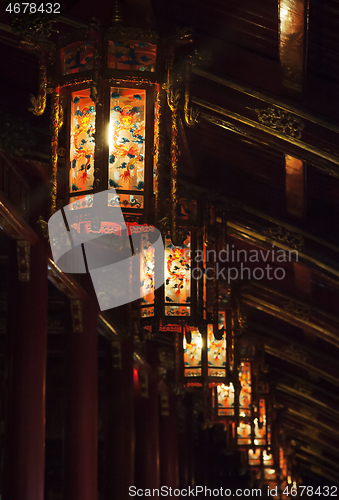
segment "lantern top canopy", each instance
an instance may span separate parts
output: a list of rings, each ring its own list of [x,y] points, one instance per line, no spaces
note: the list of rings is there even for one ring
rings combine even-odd
[[[89,28],[76,30],[60,37],[58,47],[58,74],[57,78],[59,85],[74,83],[91,79],[96,80],[100,78],[119,78],[135,82],[141,80],[156,81],[155,75],[156,71],[158,35],[153,30],[139,28],[125,27],[119,24],[103,31],[98,24],[94,23]]]

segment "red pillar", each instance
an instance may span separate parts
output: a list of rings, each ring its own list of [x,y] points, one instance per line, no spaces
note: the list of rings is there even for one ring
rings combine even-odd
[[[168,399],[168,412],[164,411],[163,405],[160,405],[161,408],[160,413],[159,443],[160,447],[160,473],[161,485],[165,485],[175,489],[179,487],[178,451],[178,433],[176,399],[175,395],[169,391],[166,395]]]
[[[9,387],[6,429],[5,467],[4,482],[4,500],[44,500],[45,422],[45,389],[47,334],[47,304],[48,294],[46,241],[39,241],[30,247],[30,281],[19,281],[16,242],[11,241],[9,252],[8,332],[9,360],[9,375],[8,379]]]
[[[104,473],[105,490],[104,500],[112,500],[114,491],[114,497],[120,500],[129,500],[129,486],[134,485],[134,391],[133,368],[133,339],[131,335],[129,338],[122,340],[120,349],[118,343],[113,343],[111,352],[109,356],[109,364],[107,372],[107,386],[106,395],[108,415],[105,436],[105,466]]]
[[[159,380],[157,366],[157,347],[153,341],[147,341],[147,361],[150,365],[152,369],[147,378],[147,397],[139,397],[136,402],[135,420],[136,432],[135,467],[135,484],[138,488],[147,489],[160,488],[159,451],[159,415],[158,384]]]
[[[193,434],[193,394],[187,393],[184,398],[181,410],[181,422],[178,437],[179,459],[179,479],[180,487],[183,488],[190,486],[195,487],[194,470],[194,457]]]
[[[98,419],[98,369],[97,365],[98,347],[97,329],[98,307],[96,300],[91,298],[82,306],[82,327],[79,326],[79,320],[69,335],[67,341],[66,364],[67,375],[66,380],[66,412],[64,442],[64,466],[65,470],[64,495],[64,500],[97,500],[97,471]]]

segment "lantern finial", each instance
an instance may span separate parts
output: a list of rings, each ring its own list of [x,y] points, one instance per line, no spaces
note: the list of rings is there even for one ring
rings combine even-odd
[[[115,0],[114,11],[113,10],[112,23],[115,24],[122,24],[123,20],[120,3],[119,4],[119,0]]]

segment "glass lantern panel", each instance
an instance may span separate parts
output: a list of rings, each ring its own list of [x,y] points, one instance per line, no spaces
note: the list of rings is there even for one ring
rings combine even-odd
[[[115,188],[118,194],[120,190],[128,192],[134,196],[125,195],[120,195],[120,200],[121,208],[143,208],[145,152],[145,119],[146,91],[141,89],[125,89],[117,87],[111,88],[110,103],[109,143],[108,188]]]
[[[234,416],[234,400],[235,396],[234,391],[234,387],[231,382],[228,386],[221,384],[217,386],[218,408],[218,416]]]
[[[254,433],[255,435],[254,440],[254,444],[257,446],[265,446],[266,444],[266,403],[264,399],[260,399],[259,404],[259,419],[257,417],[254,421]],[[259,425],[259,421],[262,422],[262,426],[260,429]]]
[[[284,452],[282,448],[280,448],[279,451],[279,464],[281,473],[284,479],[285,478],[287,477],[287,464],[286,459],[284,455]]]
[[[277,477],[275,469],[271,468],[265,468],[264,471],[264,477],[265,481],[270,481],[270,482],[278,480],[277,479]]]
[[[261,450],[259,449],[257,449],[254,453],[252,449],[248,450],[248,460],[249,466],[253,467],[256,466],[260,466],[261,460]]]
[[[208,369],[208,375],[212,377],[225,377],[226,361],[226,323],[225,312],[220,312],[218,316],[219,318],[218,327],[219,329],[224,328],[224,332],[223,336],[221,340],[216,340],[214,336],[213,329],[213,325],[209,324],[207,327],[207,336],[208,342],[207,347]]]
[[[93,42],[89,41],[85,42],[79,42],[73,43],[64,48],[60,50],[61,68],[62,74],[65,76],[93,69],[94,55],[94,49]]]
[[[251,425],[243,421],[240,421],[237,430],[237,441],[238,445],[250,445],[251,443]]]
[[[265,467],[273,467],[274,465],[274,460],[272,455],[271,454],[267,454],[267,453],[264,449],[263,454],[263,462]]]
[[[70,162],[70,193],[76,193],[93,189],[94,169],[95,135],[95,107],[90,96],[90,88],[72,93],[71,111]]]
[[[154,245],[150,241],[148,234],[143,234],[141,238],[141,250],[140,254],[141,262],[141,298],[141,317],[144,318],[154,316],[154,303],[155,297],[154,280],[155,258],[155,252]]]
[[[165,236],[165,316],[190,316],[191,285],[190,234],[181,247],[173,246],[172,242],[169,236]]]
[[[156,54],[156,45],[145,42],[135,41],[127,41],[124,40],[120,41],[109,41],[108,52],[108,69],[155,72]]]
[[[202,344],[202,337],[199,330],[191,330],[191,342],[190,344],[186,342],[186,338],[185,335],[183,341],[184,355],[184,373],[185,377],[194,377],[201,376],[201,366]]]
[[[239,377],[241,385],[241,389],[239,399],[239,413],[240,417],[246,417],[250,416],[251,412],[251,364],[248,362],[241,362],[239,370]]]

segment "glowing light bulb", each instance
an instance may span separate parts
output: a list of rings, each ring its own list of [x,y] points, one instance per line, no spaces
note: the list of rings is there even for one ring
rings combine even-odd
[[[200,349],[202,349],[203,345],[202,337],[200,333],[197,336],[197,342],[196,340],[197,346]]]

